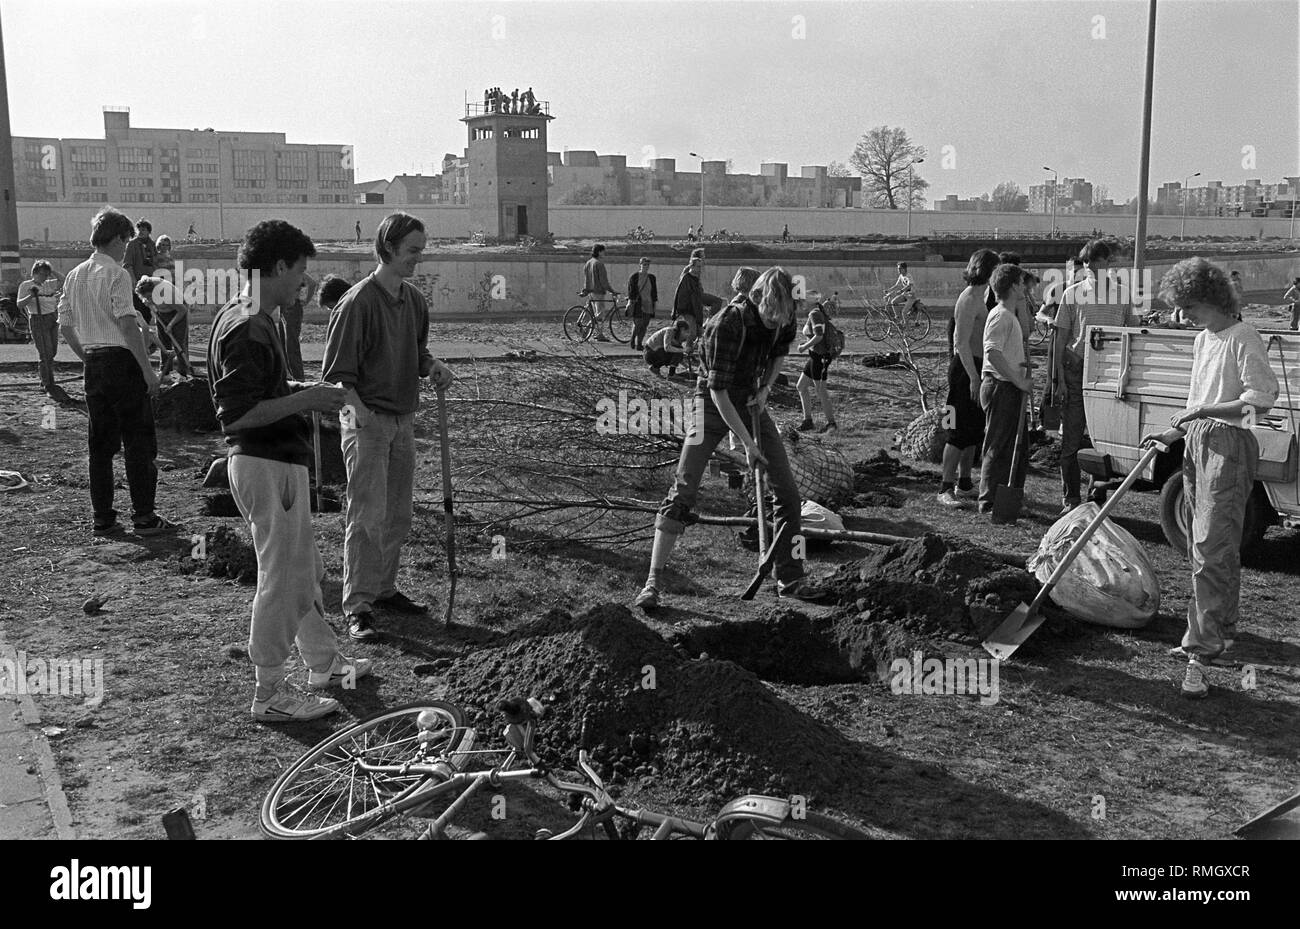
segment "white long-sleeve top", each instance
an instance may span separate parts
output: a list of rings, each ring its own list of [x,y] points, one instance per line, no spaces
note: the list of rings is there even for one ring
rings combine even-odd
[[[1243,322],[1238,322],[1216,333],[1207,329],[1200,332],[1195,341],[1188,408],[1240,400],[1255,407],[1258,413],[1267,412],[1277,400],[1279,383],[1268,361],[1266,348],[1261,337],[1253,327]],[[1211,417],[1232,426],[1242,427],[1241,417]]]

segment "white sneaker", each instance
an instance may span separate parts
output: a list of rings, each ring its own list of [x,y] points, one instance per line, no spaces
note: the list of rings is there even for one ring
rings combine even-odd
[[[953,490],[946,490],[936,496],[938,503],[944,506],[952,508],[962,508],[966,506],[966,502],[958,498]]]
[[[1223,650],[1211,661],[1226,660],[1232,658],[1232,650],[1235,643],[1233,639],[1225,639]],[[1169,656],[1185,660],[1192,660],[1192,656],[1180,645],[1169,650]]]
[[[317,719],[340,710],[340,704],[335,700],[297,691],[285,681],[272,698],[266,701],[254,700],[251,710],[252,716],[256,721],[270,723],[301,722]]]
[[[349,680],[354,681],[370,674],[373,668],[373,660],[364,658],[347,658],[340,654],[335,657],[329,670],[325,672],[310,671],[308,678],[308,686],[312,688],[320,688],[339,685]]]
[[[1205,668],[1199,661],[1189,661],[1181,688],[1182,696],[1191,699],[1200,699],[1206,697],[1209,691],[1209,686],[1205,679]]]
[[[972,482],[972,486],[965,490],[961,489],[959,485],[954,487],[954,494],[959,498],[972,499],[978,497],[979,493],[979,487]]]

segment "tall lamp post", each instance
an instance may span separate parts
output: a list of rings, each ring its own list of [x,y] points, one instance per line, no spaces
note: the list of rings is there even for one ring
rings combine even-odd
[[[1191,179],[1200,176],[1201,172],[1196,172],[1185,179],[1182,192],[1182,216],[1180,226],[1180,240],[1185,239],[1185,225],[1187,213],[1188,192],[1188,186]]]
[[[924,162],[924,158],[915,158],[907,167],[909,174],[909,191],[907,221],[907,236],[910,238],[912,230],[911,223],[912,204],[914,189],[914,165]]]
[[[1058,186],[1059,173],[1050,167],[1044,166],[1044,171],[1049,171],[1053,173],[1053,180],[1051,189],[1052,207],[1052,235],[1055,236],[1057,232],[1057,220],[1056,216],[1058,196],[1057,192]]]
[[[701,181],[700,204],[700,224],[699,228],[702,232],[704,225],[705,202],[704,199],[704,186],[705,182],[703,165],[704,161],[703,157],[693,152],[688,153],[693,157],[699,158],[701,163]]]
[[[20,235],[17,212],[17,193],[12,151],[11,133],[7,92],[7,81],[3,52],[3,43],[0,37],[0,186],[3,190],[3,200],[0,204],[0,294],[15,296],[22,279],[20,260]]]

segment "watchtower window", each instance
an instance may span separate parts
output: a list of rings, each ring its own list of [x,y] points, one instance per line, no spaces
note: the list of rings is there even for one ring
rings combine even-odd
[[[535,140],[540,139],[540,132],[538,128],[508,127],[503,130],[503,137],[509,139],[528,139]]]
[[[490,140],[494,138],[494,128],[477,128],[473,130],[473,140]]]

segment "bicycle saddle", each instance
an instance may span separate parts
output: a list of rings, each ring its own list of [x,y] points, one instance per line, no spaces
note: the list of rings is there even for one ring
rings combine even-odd
[[[508,724],[515,725],[521,725],[531,721],[541,719],[545,714],[545,707],[540,700],[534,697],[525,698],[517,697],[500,701],[497,705],[497,710],[501,713]]]

